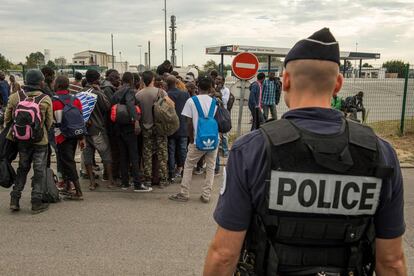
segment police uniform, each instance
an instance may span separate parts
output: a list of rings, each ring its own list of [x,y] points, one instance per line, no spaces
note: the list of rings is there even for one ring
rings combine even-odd
[[[232,231],[247,230],[246,241],[241,255],[242,261],[248,263],[256,275],[372,275],[375,267],[375,238],[389,239],[401,236],[405,230],[403,210],[403,190],[401,172],[395,152],[388,143],[378,138],[370,128],[347,120],[337,110],[321,108],[304,108],[288,111],[281,120],[267,123],[260,129],[242,137],[232,147],[218,204],[214,214],[215,221],[222,227]],[[328,59],[339,63],[339,49],[328,29],[323,29],[292,49],[285,62],[296,59]],[[314,51],[308,51],[311,46]]]

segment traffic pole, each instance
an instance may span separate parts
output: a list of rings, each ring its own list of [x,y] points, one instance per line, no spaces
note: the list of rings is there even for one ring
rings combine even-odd
[[[244,105],[245,89],[245,80],[241,80],[240,96],[239,105],[239,111],[238,122],[237,133],[237,137],[239,137],[241,136],[241,132],[242,118]]]

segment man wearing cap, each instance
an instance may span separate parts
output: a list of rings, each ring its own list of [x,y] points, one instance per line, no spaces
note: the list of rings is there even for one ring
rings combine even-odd
[[[44,176],[46,172],[48,148],[48,132],[52,126],[53,118],[53,111],[51,98],[46,96],[43,91],[45,77],[40,70],[29,70],[26,75],[25,85],[23,88],[24,92],[20,91],[11,95],[8,102],[5,113],[5,126],[11,125],[14,118],[14,113],[20,101],[26,97],[30,98],[39,103],[41,119],[43,130],[43,136],[41,140],[35,143],[23,141],[16,141],[19,155],[19,162],[16,179],[11,194],[10,210],[14,211],[20,211],[20,199],[27,180],[27,176],[33,163],[33,170],[31,200],[33,213],[39,213],[47,210],[49,204],[42,203]],[[12,129],[8,134],[7,139],[15,141]]]
[[[236,271],[249,271],[258,275],[374,275],[407,275],[402,239],[405,230],[402,175],[396,153],[389,143],[377,137],[370,128],[351,121],[346,121],[340,112],[330,108],[330,98],[342,88],[343,78],[339,71],[339,46],[329,29],[325,28],[296,43],[287,56],[284,63],[283,88],[285,92],[285,101],[290,110],[280,120],[267,123],[260,128],[238,139],[232,147],[227,166],[227,171],[214,217],[219,226],[211,245],[205,262],[204,275],[232,275]]]

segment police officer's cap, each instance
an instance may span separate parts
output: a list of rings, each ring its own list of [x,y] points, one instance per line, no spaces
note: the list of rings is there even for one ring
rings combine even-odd
[[[332,34],[328,28],[324,28],[312,34],[309,38],[303,39],[296,43],[292,49],[290,50],[285,59],[284,64],[285,68],[289,61],[304,59],[325,60],[334,62],[340,65],[340,56],[339,45],[335,38]]]

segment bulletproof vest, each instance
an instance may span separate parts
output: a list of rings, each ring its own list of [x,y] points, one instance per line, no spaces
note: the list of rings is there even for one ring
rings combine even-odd
[[[254,267],[257,275],[372,275],[375,265],[375,231],[373,220],[380,198],[381,188],[384,180],[392,174],[393,169],[382,166],[377,137],[370,128],[344,119],[340,132],[333,135],[316,134],[300,128],[291,121],[283,119],[265,124],[260,128],[267,141],[268,173],[265,197],[255,209],[247,236],[245,248],[254,255]]]

